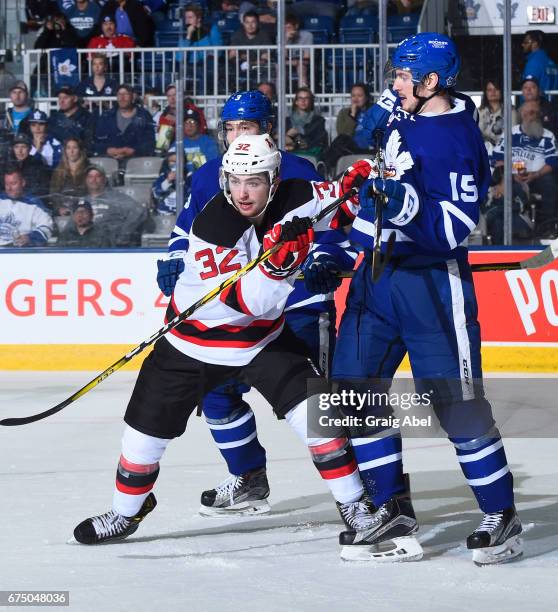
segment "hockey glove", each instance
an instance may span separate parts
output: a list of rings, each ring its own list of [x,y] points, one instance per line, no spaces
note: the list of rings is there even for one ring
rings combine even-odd
[[[180,258],[173,258],[175,259],[163,260],[158,260],[157,263],[158,270],[157,279],[158,286],[163,294],[168,297],[172,295],[176,284],[180,275],[183,271],[185,267],[184,261]]]
[[[264,235],[263,242],[263,250],[268,250],[278,243],[283,242],[282,246],[268,259],[260,264],[260,268],[266,276],[278,280],[284,279],[294,273],[307,256],[314,238],[314,232],[311,221],[308,217],[300,218],[296,216],[291,221],[287,221],[283,225],[277,224]]]
[[[335,290],[340,286],[342,281],[338,274],[342,271],[332,255],[325,253],[317,253],[316,255],[310,254],[303,267],[304,273],[304,282],[306,290],[311,294],[326,294]]]
[[[376,194],[384,194],[387,200],[384,206],[384,217],[396,225],[404,225],[413,219],[419,209],[419,201],[413,189],[407,190],[404,185],[398,181],[391,179],[382,179],[376,178],[366,181],[360,188],[359,196],[361,208],[368,213],[375,219],[376,215]]]
[[[349,191],[353,187],[360,187],[363,181],[370,178],[374,178],[378,176],[377,168],[372,160],[364,159],[357,161],[344,172],[340,179],[341,196]],[[360,196],[356,195],[348,201],[355,205],[358,205]]]

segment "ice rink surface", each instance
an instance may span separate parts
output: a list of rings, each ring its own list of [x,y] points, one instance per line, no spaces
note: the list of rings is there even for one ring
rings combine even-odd
[[[456,610],[527,611],[555,609],[558,592],[558,451],[556,439],[507,439],[507,456],[515,475],[518,508],[525,528],[525,555],[522,561],[501,566],[480,568],[473,565],[463,541],[478,524],[480,515],[461,475],[452,447],[446,440],[406,440],[405,467],[411,474],[414,504],[421,527],[419,534],[426,554],[420,562],[389,565],[355,564],[340,561],[337,537],[341,525],[333,503],[303,447],[285,423],[276,421],[264,400],[253,391],[249,398],[257,416],[261,441],[267,449],[272,512],[259,517],[212,519],[197,516],[200,492],[222,481],[226,471],[203,420],[192,417],[185,435],[172,443],[164,457],[155,491],[159,505],[128,541],[91,548],[67,543],[77,522],[110,509],[125,408],[136,374],[121,371],[57,415],[39,423],[15,428],[0,428],[0,480],[2,493],[0,531],[0,590],[70,590],[70,610],[112,612],[221,611],[346,610],[431,612]],[[56,405],[92,378],[95,373],[0,372],[0,417],[27,415]]]

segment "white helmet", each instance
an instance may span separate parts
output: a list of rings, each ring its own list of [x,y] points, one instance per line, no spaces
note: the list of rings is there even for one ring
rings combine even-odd
[[[281,154],[278,150],[273,140],[269,134],[259,134],[257,135],[241,135],[233,141],[223,156],[220,177],[220,184],[229,203],[233,204],[228,183],[228,175],[249,175],[265,172],[269,174],[270,190],[266,206],[271,200],[278,185],[279,171],[281,160]]]

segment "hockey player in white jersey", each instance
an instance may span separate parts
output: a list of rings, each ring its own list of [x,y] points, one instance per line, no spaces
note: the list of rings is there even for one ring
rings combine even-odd
[[[325,184],[294,179],[278,181],[280,156],[269,134],[238,137],[224,155],[221,176],[223,190],[210,200],[193,222],[184,273],[179,278],[167,314],[167,320],[182,311],[256,257],[262,248],[266,250],[281,242],[282,246],[265,261],[198,310],[156,343],[154,350],[144,361],[124,418],[126,424],[118,466],[112,509],[102,515],[86,519],[74,529],[74,538],[82,544],[94,544],[124,538],[133,533],[156,503],[152,490],[159,472],[159,462],[170,440],[184,433],[188,418],[201,397],[209,390],[231,378],[237,378],[255,387],[269,402],[278,418],[285,418],[309,447],[313,461],[332,492],[341,514],[351,528],[366,527],[371,514],[363,500],[363,488],[349,442],[342,431],[333,438],[307,438],[307,383],[309,379],[321,379],[321,375],[307,355],[307,350],[284,325],[283,310],[298,271],[312,244],[314,231],[309,220],[351,187],[358,176],[367,177],[372,166],[365,164],[325,190]],[[359,200],[354,198],[316,224],[316,230],[326,229],[353,218]]]

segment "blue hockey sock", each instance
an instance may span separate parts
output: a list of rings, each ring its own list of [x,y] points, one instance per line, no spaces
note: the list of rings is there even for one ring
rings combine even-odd
[[[240,396],[228,396],[218,390],[210,393],[204,398],[203,411],[212,435],[226,463],[230,473],[238,476],[255,469],[266,466],[266,454],[257,437],[255,416],[247,403],[242,400]]]
[[[405,491],[405,485],[403,475],[402,450],[402,443],[400,433],[390,429],[389,434],[384,437],[374,437],[352,438],[351,442],[365,489],[375,506],[381,506],[396,494]]]
[[[458,439],[451,439],[455,447],[457,456],[464,475],[476,498],[480,508],[484,512],[496,512],[510,507],[514,504],[513,485],[513,477],[508,466],[505,452],[502,441],[497,430],[493,430],[490,437],[486,436],[474,440]]]

